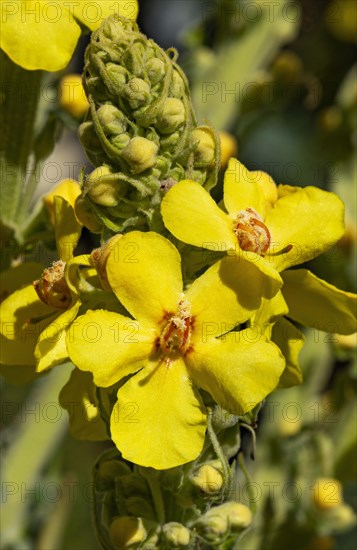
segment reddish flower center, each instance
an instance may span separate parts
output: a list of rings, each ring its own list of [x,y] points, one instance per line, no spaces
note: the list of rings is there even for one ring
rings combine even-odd
[[[177,314],[173,314],[168,317],[167,322],[163,329],[159,340],[159,344],[162,352],[166,355],[169,355],[176,352],[179,352],[184,355],[189,350],[192,330],[193,320],[189,312],[188,306],[187,302],[179,301]]]
[[[264,223],[260,215],[252,208],[248,208],[239,212],[233,224],[233,230],[237,237],[239,245],[242,250],[254,252],[261,255],[265,254],[269,247],[271,238],[270,233],[267,227]]]

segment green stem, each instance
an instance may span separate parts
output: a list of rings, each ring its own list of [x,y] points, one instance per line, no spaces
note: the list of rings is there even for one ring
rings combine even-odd
[[[159,478],[158,472],[149,468],[140,468],[140,473],[147,481],[149,485],[153,500],[158,522],[162,525],[165,523],[165,510]]]
[[[227,458],[223,451],[212,425],[212,409],[208,408],[208,420],[207,431],[212,444],[214,450],[217,456],[221,463],[222,467],[222,471],[224,483],[225,491],[229,490],[231,485],[232,477],[231,472]]]

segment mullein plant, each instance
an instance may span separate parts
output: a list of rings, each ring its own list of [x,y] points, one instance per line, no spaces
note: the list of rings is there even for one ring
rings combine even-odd
[[[95,168],[89,175],[81,175],[81,187],[70,179],[58,189],[56,198],[49,199],[57,240],[58,260],[30,285],[22,275],[20,289],[11,288],[1,305],[4,375],[12,368],[12,378],[35,365],[38,375],[71,359],[75,368],[59,396],[60,405],[69,411],[71,433],[82,440],[112,440],[113,446],[98,459],[93,472],[94,519],[99,541],[106,550],[129,548],[232,548],[251,526],[255,508],[234,500],[233,481],[237,467],[249,479],[241,451],[240,431],[243,426],[253,434],[264,399],[277,388],[289,387],[303,382],[298,357],[303,344],[302,324],[327,331],[330,321],[339,334],[354,333],[356,296],[333,287],[304,268],[294,268],[331,248],[344,234],[344,207],[337,195],[313,187],[299,188],[276,184],[268,174],[248,171],[237,159],[231,159],[224,174],[224,201],[218,202],[209,194],[219,178],[220,145],[213,127],[198,124],[191,103],[189,87],[174,50],[165,51],[141,33],[134,21],[113,15],[94,32],[86,52],[83,81],[89,104],[88,116],[79,129],[80,140]],[[100,246],[84,255],[75,255],[81,224],[101,236]],[[23,336],[29,325],[37,327],[30,339]],[[12,268],[5,273],[4,281],[10,281]]]

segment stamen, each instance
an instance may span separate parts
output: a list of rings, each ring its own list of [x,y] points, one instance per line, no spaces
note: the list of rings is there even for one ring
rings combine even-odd
[[[270,246],[271,237],[269,230],[258,213],[252,208],[247,208],[247,209],[239,212],[233,226],[233,230],[237,237],[239,245],[242,250],[254,252],[263,256]]]
[[[168,317],[167,322],[160,336],[159,343],[161,350],[165,355],[169,355],[178,352],[184,355],[188,350],[190,346],[190,342],[193,320],[189,312],[189,304],[184,301],[180,301],[178,305],[178,311],[176,315],[172,315]]]

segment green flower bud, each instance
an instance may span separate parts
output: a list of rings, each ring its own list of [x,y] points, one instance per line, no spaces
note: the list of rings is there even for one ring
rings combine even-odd
[[[168,134],[175,131],[185,120],[185,108],[183,103],[180,99],[174,98],[167,98],[164,103],[163,108],[161,112],[158,117],[158,120],[156,124],[156,128],[163,134]]]
[[[157,145],[151,141],[139,136],[131,139],[131,140],[127,146],[122,152],[122,156],[127,162],[133,172],[138,174],[155,165],[158,149]]]
[[[95,132],[93,122],[88,121],[81,124],[79,128],[79,138],[83,146],[87,152],[91,152],[96,153],[101,151],[102,147],[98,137]]]
[[[116,550],[121,550],[129,548],[135,548],[146,540],[147,537],[147,533],[141,518],[139,518],[128,516],[122,516],[114,519],[110,525],[109,530],[109,536],[113,545]]]
[[[151,91],[150,87],[143,79],[139,78],[132,78],[124,88],[123,90],[123,94],[132,109],[136,109],[148,103],[150,97]]]
[[[356,515],[352,507],[346,504],[342,504],[337,507],[329,510],[325,513],[325,517],[331,530],[335,532],[344,531],[351,528],[356,525]]]
[[[174,522],[170,522],[163,525],[162,529],[163,537],[164,541],[168,544],[170,548],[181,548],[189,545],[190,541],[190,532],[188,528],[183,525],[179,523]]]
[[[186,86],[182,76],[181,75],[176,69],[173,73],[172,80],[170,88],[170,95],[173,97],[180,98],[184,97],[185,93]]]
[[[119,196],[125,193],[125,184],[118,182],[109,167],[105,166],[102,166],[95,169],[86,179],[86,185],[87,193],[91,200],[95,203],[102,206],[114,206],[118,204]]]
[[[218,542],[227,534],[240,532],[250,526],[252,521],[252,514],[249,508],[241,503],[233,502],[228,502],[212,508],[202,516],[195,522],[195,526],[200,534],[207,540],[210,541]]]
[[[215,161],[216,153],[216,145],[214,135],[212,129],[203,126],[195,128],[192,132],[192,136],[194,144],[195,158],[195,164],[211,165]]]
[[[120,151],[126,148],[130,141],[130,137],[127,133],[122,133],[122,134],[115,136],[110,139],[111,143]]]
[[[226,513],[228,518],[229,524],[233,532],[238,532],[245,529],[251,525],[252,521],[252,513],[250,509],[246,506],[240,503],[236,502],[227,502],[217,507],[220,508],[220,513]]]
[[[203,492],[207,494],[214,494],[218,493],[221,489],[223,485],[223,478],[222,474],[219,469],[210,464],[204,464],[191,476],[191,482],[198,488]]]
[[[101,233],[102,225],[100,221],[96,215],[92,211],[88,202],[82,195],[77,198],[74,206],[75,214],[78,220],[93,233]]]
[[[147,62],[146,68],[148,76],[148,77],[153,86],[162,80],[165,74],[165,65],[163,61],[154,57]]]
[[[127,70],[119,65],[112,63],[108,63],[106,66],[107,74],[112,84],[119,89],[125,84],[126,84],[128,78],[128,74]]]
[[[97,112],[98,119],[100,123],[103,127],[104,132],[108,135],[115,134],[113,135],[120,134],[126,131],[127,127],[126,117],[113,105],[105,104],[100,107]]]

